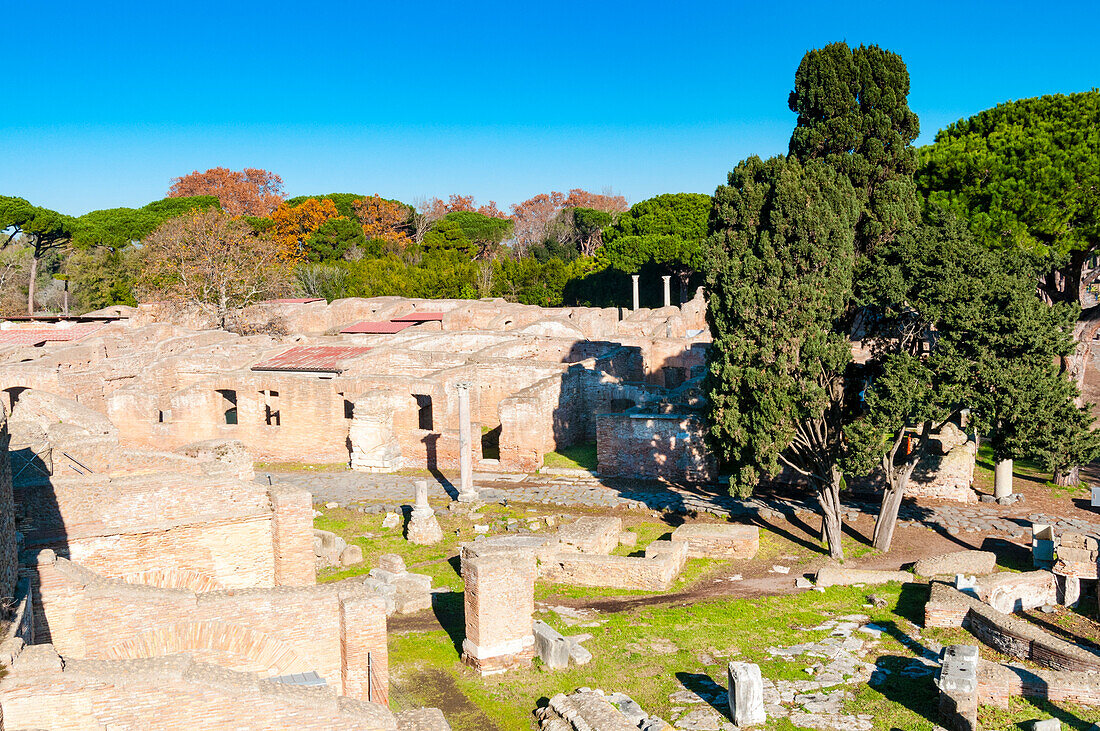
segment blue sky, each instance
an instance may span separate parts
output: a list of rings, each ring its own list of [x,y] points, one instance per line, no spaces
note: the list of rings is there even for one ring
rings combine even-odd
[[[910,105],[921,118],[923,144],[940,127],[1006,100],[1100,87],[1100,4],[1093,2],[1029,3],[1011,1],[963,3],[814,2],[457,3],[330,2],[314,9],[311,3],[89,3],[10,0],[5,4],[7,104],[0,120],[0,191],[69,213],[148,202],[164,196],[172,177],[217,166],[266,168],[282,175],[288,195],[351,191],[403,199],[465,193],[505,205],[550,190],[611,188],[634,202],[662,192],[712,192],[735,162],[749,155],[784,153],[794,117],[785,104],[802,53],[835,40],[878,44],[903,55],[912,77]]]

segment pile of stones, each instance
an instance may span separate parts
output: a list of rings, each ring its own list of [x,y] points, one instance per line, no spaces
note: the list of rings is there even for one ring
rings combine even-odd
[[[559,693],[549,699],[547,706],[537,709],[535,715],[539,722],[540,731],[671,731],[671,727],[662,719],[647,714],[638,703],[624,693],[606,693],[601,689],[580,688],[569,694]]]
[[[403,558],[396,554],[383,554],[379,559],[379,567],[370,570],[368,577],[364,578],[364,583],[385,599],[387,616],[397,613],[401,614],[414,613],[421,610],[431,608],[433,591],[430,576],[408,572]]]

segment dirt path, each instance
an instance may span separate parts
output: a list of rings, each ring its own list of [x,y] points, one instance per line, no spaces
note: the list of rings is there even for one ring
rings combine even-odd
[[[462,693],[451,674],[439,669],[427,669],[417,673],[415,680],[416,689],[414,693],[399,691],[403,697],[394,698],[393,688],[400,688],[400,680],[395,684],[391,681],[391,701],[398,701],[398,705],[412,708],[422,706],[434,707],[440,709],[450,724],[456,728],[475,728],[481,731],[499,731],[499,727]]]

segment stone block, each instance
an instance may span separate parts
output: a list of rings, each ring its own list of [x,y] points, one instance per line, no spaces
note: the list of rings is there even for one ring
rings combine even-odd
[[[1000,612],[1007,613],[1036,608],[1045,605],[1058,603],[1055,575],[1048,571],[1040,570],[1020,573],[1000,573],[978,579],[978,594],[981,599]]]
[[[1062,726],[1060,720],[1056,718],[1049,719],[1032,721],[1030,728],[1034,731],[1061,731]]]
[[[913,568],[914,573],[924,577],[947,576],[961,574],[976,576],[991,574],[996,570],[996,554],[988,551],[967,550],[926,557],[917,561]]]
[[[1100,487],[1091,487],[1091,507],[1100,508]]]
[[[732,524],[695,523],[681,525],[673,531],[672,539],[688,543],[688,557],[693,558],[734,559],[749,559],[755,556],[759,547],[759,530],[756,526]]]
[[[764,709],[763,684],[758,664],[732,661],[728,665],[728,702],[731,716],[735,725],[739,727],[761,725],[766,722],[766,714]]]
[[[618,544],[623,522],[617,517],[582,517],[573,523],[561,526],[558,533],[559,551],[607,555],[611,553]]]
[[[977,731],[978,688],[977,673],[979,655],[977,646],[953,645],[943,649],[941,656],[941,669],[937,684],[940,691],[939,706],[939,720],[944,727],[952,731]]]
[[[636,546],[638,538],[638,534],[631,531],[622,531],[619,536],[619,545],[632,548]]]
[[[907,583],[913,581],[913,576],[910,572],[857,569],[851,569],[838,566],[824,566],[817,572],[815,584],[819,587],[840,586],[858,584],[879,584],[893,582]]]
[[[533,627],[536,651],[541,660],[549,667],[553,669],[565,669],[569,667],[570,653],[570,644],[565,637],[541,620],[536,620]]]
[[[389,512],[383,517],[382,526],[384,528],[390,529],[398,527],[401,523],[401,516],[397,513]]]
[[[345,547],[339,556],[339,562],[341,566],[348,566],[360,563],[363,561],[362,549],[359,545],[353,544]]]
[[[406,572],[406,565],[403,557],[398,554],[392,553],[380,555],[378,559],[378,568],[393,574],[401,574]]]
[[[571,642],[569,649],[569,658],[576,666],[584,665],[590,662],[593,658],[592,653],[577,642]]]

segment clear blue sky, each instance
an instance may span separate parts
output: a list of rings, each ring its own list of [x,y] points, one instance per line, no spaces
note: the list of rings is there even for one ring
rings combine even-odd
[[[784,152],[794,117],[785,104],[802,53],[835,40],[878,44],[903,55],[912,77],[910,105],[920,116],[924,144],[944,125],[1006,100],[1100,87],[1100,4],[1093,2],[746,2],[521,3],[281,2],[91,3],[9,0],[5,5],[5,110],[0,119],[0,191],[75,215],[96,208],[140,205],[163,196],[172,177],[217,166],[266,168],[282,175],[288,195],[336,192],[377,193],[407,201],[459,192],[504,205],[553,189],[610,187],[634,202],[662,192],[712,192],[740,158]]]

